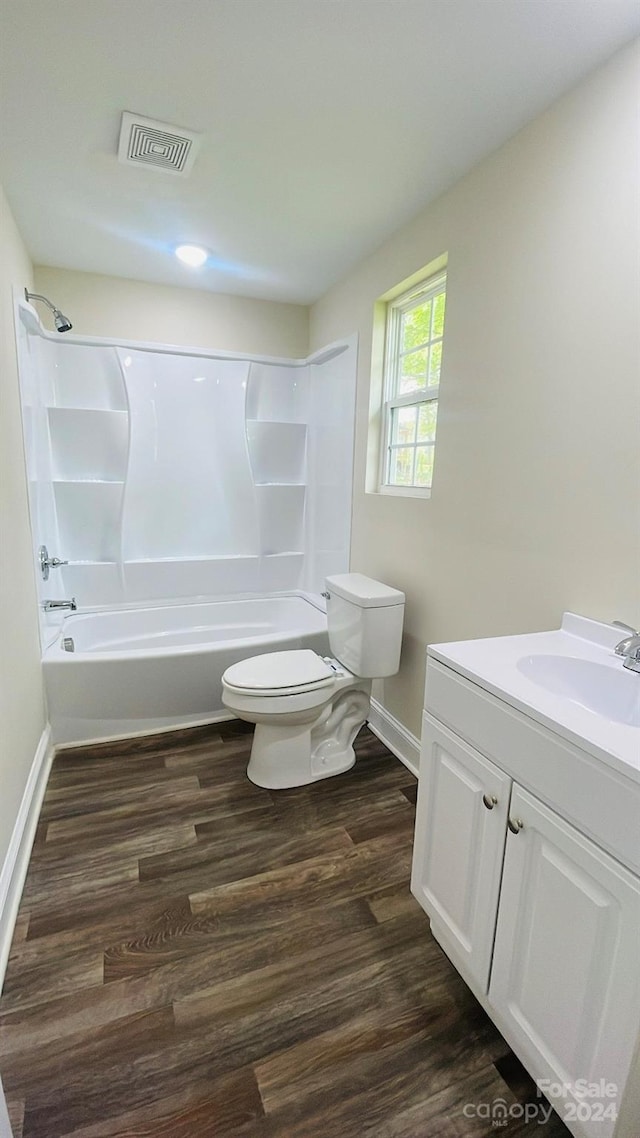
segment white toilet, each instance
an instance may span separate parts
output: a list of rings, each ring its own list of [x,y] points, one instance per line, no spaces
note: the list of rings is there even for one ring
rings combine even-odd
[[[402,592],[355,572],[326,578],[329,645],[335,658],[323,658],[311,650],[285,651],[251,657],[227,668],[222,678],[224,705],[240,719],[256,724],[248,772],[249,779],[261,787],[280,789],[307,784],[345,771],[355,763],[353,740],[369,715],[371,680],[396,674],[399,665],[405,598]]]

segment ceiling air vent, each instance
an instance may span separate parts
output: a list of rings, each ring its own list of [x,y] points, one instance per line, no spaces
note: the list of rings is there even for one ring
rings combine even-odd
[[[118,152],[119,162],[139,166],[145,166],[184,176],[190,174],[197,152],[200,136],[193,132],[127,112],[123,112]]]

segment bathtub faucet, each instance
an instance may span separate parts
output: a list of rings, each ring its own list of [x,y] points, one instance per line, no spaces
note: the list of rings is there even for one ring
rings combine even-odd
[[[42,606],[45,612],[60,610],[66,610],[77,611],[77,605],[75,597],[74,597],[69,600],[44,600]]]

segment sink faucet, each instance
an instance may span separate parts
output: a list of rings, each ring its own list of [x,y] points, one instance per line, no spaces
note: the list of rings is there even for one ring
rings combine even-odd
[[[630,626],[618,621],[614,621],[613,624],[628,631],[630,635],[621,640],[614,648],[614,652],[624,658],[623,666],[628,669],[640,673],[640,634]]]
[[[61,610],[66,610],[77,611],[77,605],[75,597],[68,600],[44,600],[42,606],[45,612]]]

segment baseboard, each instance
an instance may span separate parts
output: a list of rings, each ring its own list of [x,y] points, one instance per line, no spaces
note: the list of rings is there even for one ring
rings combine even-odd
[[[16,919],[26,876],[33,842],[53,757],[50,726],[48,724],[40,738],[29,774],[5,859],[0,872],[0,991],[3,983]]]
[[[377,701],[372,698],[368,724],[373,732],[411,772],[415,777],[419,777],[420,753],[420,740],[410,732]]]

